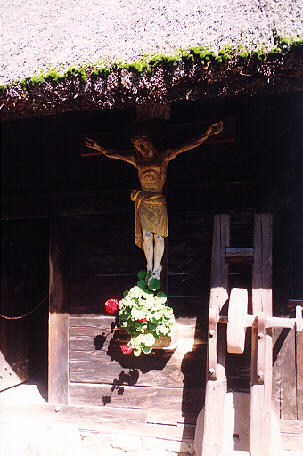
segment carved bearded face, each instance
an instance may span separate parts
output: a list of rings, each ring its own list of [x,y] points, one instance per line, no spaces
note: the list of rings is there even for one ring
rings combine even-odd
[[[146,136],[137,136],[139,137],[135,137],[131,138],[131,141],[134,147],[141,157],[147,160],[152,158],[155,154],[156,152],[154,147],[151,143],[150,139]]]

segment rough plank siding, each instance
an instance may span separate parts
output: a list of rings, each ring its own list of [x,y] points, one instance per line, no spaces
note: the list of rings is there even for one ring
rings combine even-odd
[[[53,218],[50,224],[50,241],[49,254],[50,272],[49,295],[49,362],[48,385],[48,399],[51,404],[68,404],[69,364],[69,352],[68,348],[69,340],[69,311],[68,302],[69,288],[67,267],[68,263],[68,227],[67,220],[63,218]]]

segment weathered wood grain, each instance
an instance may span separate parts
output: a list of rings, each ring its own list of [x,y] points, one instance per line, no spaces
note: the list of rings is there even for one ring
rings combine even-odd
[[[99,334],[101,330],[112,331],[116,326],[116,318],[110,315],[86,315],[84,314],[79,316],[73,315],[70,318],[70,333],[71,347],[80,350],[92,349],[94,346],[92,343],[92,338]],[[178,336],[183,339],[191,339],[188,341],[195,345],[197,344],[206,343],[199,322],[196,317],[180,317],[176,319],[176,329]]]
[[[97,383],[118,383],[122,385],[152,386],[175,387],[179,387],[183,388],[184,384],[190,383],[191,387],[202,388],[205,380],[204,375],[200,370],[201,365],[205,364],[205,350],[201,350],[176,359],[174,354],[169,360],[169,353],[158,350],[153,354],[150,355],[148,360],[140,360],[130,359],[126,361],[121,360],[122,356],[120,352],[119,345],[116,349],[116,357],[110,357],[106,354],[102,357],[98,357],[98,352],[72,352],[70,356],[70,382]]]
[[[252,456],[266,456],[270,454],[271,442],[271,412],[272,390],[272,333],[270,329],[265,334],[264,315],[272,315],[272,215],[268,214],[255,214],[254,221],[254,260],[252,270],[252,313],[260,315],[260,320],[258,323],[258,328],[252,328],[251,335],[251,387],[250,391],[251,395],[250,410],[250,450]]]
[[[282,433],[294,434],[300,434],[301,438],[303,438],[303,422],[300,420],[291,420],[281,419],[279,423],[280,425],[280,429]]]
[[[206,361],[206,346],[200,330],[196,323],[196,318],[178,318],[177,323],[177,335],[176,339],[177,347],[175,351],[156,350],[150,355],[137,358],[132,355],[127,357],[120,352],[121,334],[111,329],[115,319],[109,316],[97,316],[77,317],[73,316],[70,320],[70,378],[71,382],[98,383],[118,383],[122,385],[132,385],[179,387],[190,385],[190,387],[203,388],[204,382],[204,372],[200,368]]]
[[[226,329],[222,325],[218,328],[215,322],[213,333],[209,335],[208,354],[208,366],[207,371],[208,379],[206,384],[205,407],[200,413],[204,413],[204,420],[203,429],[199,429],[198,432],[202,441],[201,450],[201,454],[208,456],[218,455],[222,448],[224,409],[225,396],[227,384],[225,373],[226,333]],[[217,315],[223,307],[228,297],[228,265],[225,261],[225,253],[230,241],[230,217],[227,215],[216,215],[214,218],[211,269],[210,292],[209,308],[210,310],[210,325],[214,322],[211,318],[212,316],[215,320]]]
[[[181,388],[131,387],[133,386],[107,385],[83,384],[73,383],[70,386],[70,404],[99,406],[105,408],[109,405],[111,407],[116,407],[121,410],[125,408],[138,408],[150,411],[150,421],[169,424],[176,424],[185,420],[188,423],[194,424],[198,413],[203,403],[203,391],[192,389],[185,391]]]
[[[296,374],[297,380],[296,384],[297,392],[297,420],[303,420],[303,331],[296,331]]]
[[[3,209],[2,215],[6,218],[25,218],[48,217],[60,217],[60,216],[100,214],[101,213],[105,214],[113,212],[113,207],[116,214],[125,213],[131,210],[132,206],[129,200],[129,191],[120,189],[112,190],[90,191],[82,192],[54,193],[46,195],[40,194],[28,197],[24,196],[3,198],[1,202]]]
[[[125,432],[129,435],[154,437],[179,440],[186,439],[193,439],[194,433],[194,425],[179,423],[175,425],[155,424],[146,423],[147,418],[146,411],[134,408],[122,408],[106,406],[107,407],[83,406],[66,406],[62,405],[59,410],[49,404],[40,405],[36,404],[26,405],[20,404],[17,406],[11,405],[0,409],[0,423],[13,423],[17,420],[22,423],[27,420],[29,415],[34,420],[44,425],[51,426],[57,426],[61,424],[73,424],[79,428],[80,432],[101,432],[104,434],[112,434],[121,432]]]
[[[49,257],[50,271],[49,294],[49,362],[48,385],[48,399],[51,404],[68,404],[69,365],[69,351],[68,347],[69,339],[69,324],[68,301],[68,294],[69,286],[67,278],[67,257],[68,253],[67,232],[67,223],[65,219],[56,218],[51,220],[50,227],[50,238]]]
[[[290,312],[294,312],[294,314],[296,310],[296,306],[298,305],[303,306],[303,300],[299,300],[289,299],[288,302],[288,309]]]
[[[297,404],[295,390],[296,392],[296,371],[295,348],[295,330],[275,328],[273,330],[274,339],[273,352],[273,359],[274,363],[273,368],[273,388],[275,400],[277,403],[277,408],[280,414],[281,419],[289,420],[297,418]]]
[[[233,262],[252,263],[253,259],[253,249],[251,248],[232,248],[230,247],[226,249],[226,258],[230,263]]]
[[[6,219],[17,219],[50,217],[94,215],[107,214],[128,214],[133,212],[133,205],[129,198],[129,189],[115,189],[76,191],[69,190],[58,194],[55,188],[50,194],[37,193],[32,196],[21,195],[1,198],[1,218]],[[243,195],[246,191],[245,208],[254,208],[256,183],[252,181],[246,182],[230,182],[223,179],[223,182],[188,183],[184,185],[169,185],[168,190],[168,195],[167,199],[170,207],[176,209],[181,207],[196,210],[195,200],[201,200],[201,209],[214,210],[219,207],[226,210],[231,208],[230,200],[235,200],[232,208],[243,205]],[[135,184],[134,178],[131,185]]]
[[[303,446],[303,422],[298,420],[280,420],[280,425],[282,445],[282,449],[284,450],[297,452],[302,450]]]
[[[269,315],[272,315],[272,241],[272,236],[273,218],[271,214],[256,214],[254,224],[254,262],[252,270],[252,285],[253,313],[264,312]]]

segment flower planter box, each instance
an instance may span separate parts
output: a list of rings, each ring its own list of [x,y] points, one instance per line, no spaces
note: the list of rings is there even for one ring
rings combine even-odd
[[[169,351],[171,350],[175,350],[176,348],[176,342],[175,337],[171,338],[170,336],[164,336],[157,339],[156,340],[152,347],[154,349],[160,349]],[[119,327],[115,329],[115,335],[114,337],[117,342],[121,345],[127,344],[129,342],[130,338],[129,334],[128,333],[125,329]]]

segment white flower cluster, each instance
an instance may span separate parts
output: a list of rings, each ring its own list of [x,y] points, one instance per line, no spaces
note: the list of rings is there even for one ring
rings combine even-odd
[[[129,345],[134,348],[134,353],[137,357],[142,352],[146,354],[150,353],[155,342],[159,338],[165,336],[171,336],[175,330],[175,319],[172,308],[166,305],[167,299],[166,294],[160,291],[155,295],[153,291],[141,288],[136,285],[125,293],[124,298],[120,301],[119,310],[119,315],[120,325],[127,330],[131,337]]]

